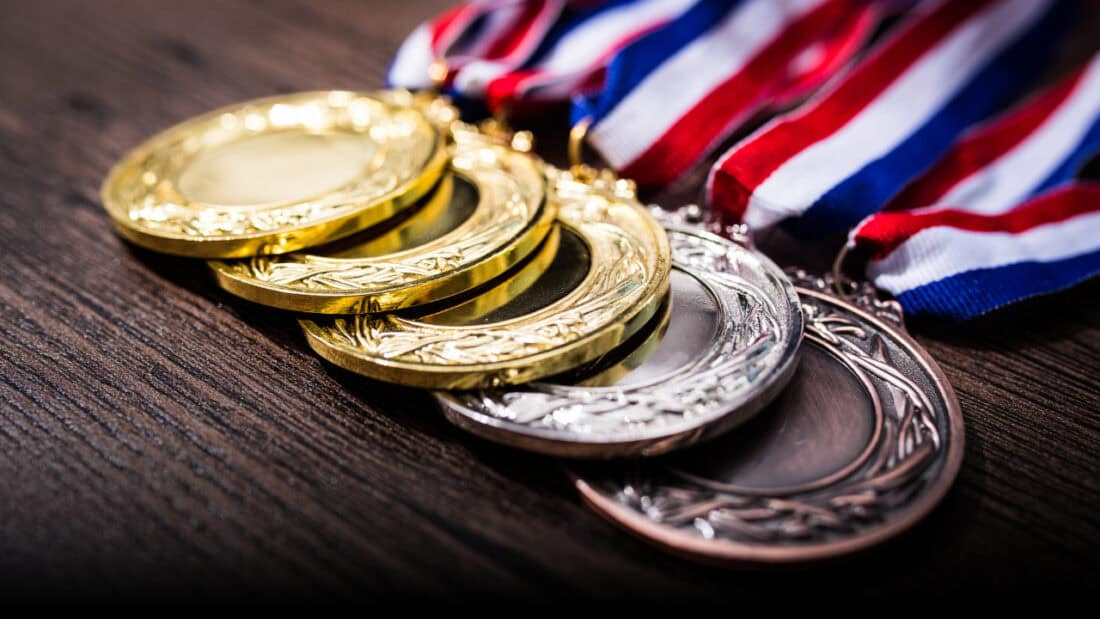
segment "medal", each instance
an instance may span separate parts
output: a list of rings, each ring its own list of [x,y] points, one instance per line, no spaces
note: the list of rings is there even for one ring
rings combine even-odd
[[[849,299],[836,298],[831,280],[794,273],[805,318],[805,338],[798,372],[774,404],[749,425],[698,447],[660,460],[572,467],[575,484],[590,506],[631,532],[679,554],[727,562],[782,563],[819,559],[852,552],[898,535],[926,515],[947,492],[959,469],[963,454],[963,421],[956,397],[937,365],[903,330],[898,305],[880,302],[868,286]]]
[[[102,202],[122,235],[133,242],[158,251],[194,257],[238,257],[289,252],[327,240],[339,238],[387,218],[413,204],[437,182],[446,162],[443,136],[407,93],[372,94],[332,91],[288,95],[242,103],[205,114],[164,131],[131,151],[111,170],[101,189]]]
[[[637,202],[631,185],[608,176],[580,179],[572,173],[547,167],[551,201],[558,204],[558,220],[563,238],[557,253],[572,263],[567,269],[575,274],[556,286],[540,285],[540,293],[555,289],[561,295],[491,321],[481,320],[474,324],[440,323],[440,316],[427,320],[395,314],[363,314],[352,317],[301,321],[309,344],[322,357],[345,368],[373,378],[413,386],[456,389],[471,389],[522,383],[564,371],[594,359],[621,344],[653,317],[668,289],[669,251],[667,236],[650,214]]]
[[[781,390],[794,371],[802,330],[802,313],[793,287],[779,268],[757,252],[698,229],[672,227],[667,230],[672,255],[671,314],[664,338],[657,337],[657,350],[618,377],[605,377],[594,387],[589,376],[579,376],[580,384],[532,383],[503,391],[436,392],[447,417],[462,427],[489,439],[555,455],[598,458],[638,455],[654,455],[706,440],[747,421]],[[654,346],[649,338],[639,348]]]
[[[447,298],[482,284],[503,273],[527,256],[545,238],[555,214],[555,204],[546,200],[546,184],[540,165],[528,154],[511,149],[469,127],[460,125],[451,130],[454,135],[447,175],[426,204],[401,223],[383,222],[381,231],[370,229],[334,244],[277,256],[257,256],[247,260],[211,262],[221,287],[250,300],[289,310],[328,313],[354,313],[387,311]]]

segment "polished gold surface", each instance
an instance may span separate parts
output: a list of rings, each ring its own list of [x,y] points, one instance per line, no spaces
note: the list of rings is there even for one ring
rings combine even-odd
[[[343,367],[377,379],[420,387],[467,389],[521,383],[562,372],[593,360],[626,340],[653,317],[668,289],[670,261],[668,240],[663,230],[637,201],[631,185],[606,175],[581,182],[565,171],[548,169],[551,203],[557,203],[559,224],[582,241],[589,258],[589,267],[580,282],[547,303],[524,314],[489,322],[475,319],[472,323],[443,325],[408,316],[381,314],[301,321],[310,345],[324,358]],[[530,290],[543,288],[535,281]]]
[[[583,281],[590,269],[591,261],[586,243],[572,230],[559,224],[554,226],[554,238],[540,254],[548,263],[537,270],[537,275],[532,281],[524,282],[513,277],[493,287],[493,291],[505,289],[513,294],[489,293],[479,294],[460,304],[422,316],[417,315],[417,320],[430,324],[445,326],[467,326],[500,322],[520,317],[543,308],[559,300]]]
[[[131,151],[111,170],[101,189],[102,202],[121,234],[133,242],[158,251],[195,257],[225,258],[289,252],[350,234],[388,218],[412,204],[435,184],[446,163],[445,140],[436,123],[441,119],[439,107],[399,90],[372,94],[342,91],[321,91],[285,95],[241,103],[205,114],[168,129]]]
[[[665,341],[671,317],[671,291],[665,298],[654,317],[627,341],[601,357],[578,368],[563,374],[545,379],[546,383],[587,387],[609,387],[628,381],[655,354]]]
[[[256,302],[291,310],[320,313],[355,313],[388,311],[438,301],[477,287],[513,267],[542,242],[551,226],[556,210],[546,200],[546,183],[540,163],[530,155],[513,150],[467,127],[455,126],[449,173],[411,216],[398,223],[383,222],[384,230],[367,230],[336,243],[288,254],[210,263],[222,288]]]
[[[489,318],[529,294],[533,286],[539,283],[558,258],[561,238],[560,226],[555,224],[542,244],[525,260],[509,272],[494,280],[487,288],[475,291],[470,297],[436,312],[417,317],[418,320],[431,324],[448,325],[463,325],[483,323]]]

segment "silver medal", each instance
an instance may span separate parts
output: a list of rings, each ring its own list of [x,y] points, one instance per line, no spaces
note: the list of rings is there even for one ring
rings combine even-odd
[[[612,385],[533,383],[504,390],[436,393],[449,420],[484,438],[526,449],[566,457],[599,458],[659,454],[709,439],[749,420],[780,392],[794,373],[803,327],[801,308],[794,288],[784,273],[762,254],[697,228],[668,227],[673,262],[668,327],[655,349],[641,364]]]

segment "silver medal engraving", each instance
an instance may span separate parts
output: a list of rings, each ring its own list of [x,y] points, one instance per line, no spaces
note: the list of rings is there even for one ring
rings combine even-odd
[[[448,418],[459,426],[491,440],[554,455],[595,458],[659,454],[708,439],[748,420],[776,396],[793,374],[802,333],[802,316],[795,289],[780,268],[757,252],[704,231],[683,227],[668,229],[673,261],[671,307],[668,329],[656,352],[618,384],[602,387],[539,382],[499,391],[439,392],[437,396]]]

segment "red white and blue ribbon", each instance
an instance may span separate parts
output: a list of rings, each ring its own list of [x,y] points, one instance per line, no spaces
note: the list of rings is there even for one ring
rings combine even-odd
[[[451,87],[461,72],[489,65],[499,72],[518,67],[531,58],[556,22],[566,3],[562,0],[475,0],[460,4],[419,26],[408,36],[399,49],[387,75],[388,86],[418,90],[436,86],[430,74],[431,66],[438,60],[446,61],[448,73],[443,84]]]
[[[574,120],[591,119],[588,140],[621,173],[646,185],[674,181],[732,132],[776,111],[806,101],[773,120],[725,153],[711,170],[706,189],[711,206],[757,230],[778,224],[799,235],[819,236],[851,230],[850,243],[871,252],[868,274],[882,288],[895,294],[909,313],[968,319],[1020,298],[1057,290],[1100,271],[1100,184],[1073,178],[1100,145],[1100,72],[1096,63],[1000,118],[985,122],[1015,101],[1042,74],[1074,12],[1074,3],[1053,0],[552,0],[474,0],[422,26],[404,44],[389,75],[392,85],[425,88],[432,61],[444,58],[449,70],[445,86],[451,93],[488,102],[491,110],[572,99]],[[863,48],[887,17],[902,9],[909,13],[868,51]]]
[[[817,98],[773,121],[729,151],[715,164],[708,182],[708,198],[714,207],[759,229],[783,222],[797,234],[812,236],[847,231],[869,214],[876,212],[918,172],[932,164],[951,146],[962,131],[1015,99],[1040,73],[1068,17],[1068,4],[1051,0],[950,0],[918,4],[912,17],[853,70]]]
[[[506,108],[515,111],[516,104],[561,102],[600,86],[607,63],[622,47],[672,20],[692,4],[692,0],[571,0],[483,0],[464,4],[419,27],[403,43],[388,74],[388,85],[420,90],[433,85],[428,70],[436,59],[445,59],[448,67],[446,86],[449,93],[465,98],[485,101],[491,110]]]
[[[641,37],[661,27],[677,17],[692,4],[693,0],[610,0],[596,4],[587,10],[564,15],[562,20],[547,36],[540,50],[532,60],[515,71],[485,72],[481,69],[464,71],[457,81],[469,92],[483,92],[490,108],[512,107],[517,104],[560,102],[601,87],[606,66],[619,51]]]
[[[968,319],[1022,298],[1059,290],[1100,272],[1100,182],[1075,178],[1092,157],[1100,155],[1100,59],[1098,55],[1088,66],[1001,117],[971,130],[937,163],[892,200],[883,212],[869,217],[852,232],[850,244],[870,251],[868,274],[879,287],[894,294],[909,313]]]
[[[785,105],[807,95],[842,68],[860,49],[878,21],[881,5],[863,0],[697,0],[676,19],[623,48],[608,65],[606,83],[594,95],[574,102],[573,121],[591,120],[587,139],[614,169],[642,184],[664,184],[676,179],[729,134],[764,109]]]

